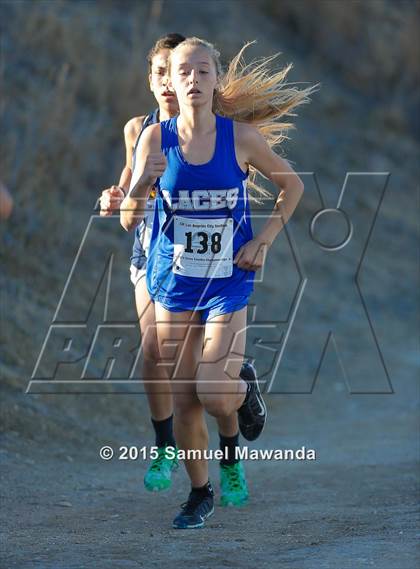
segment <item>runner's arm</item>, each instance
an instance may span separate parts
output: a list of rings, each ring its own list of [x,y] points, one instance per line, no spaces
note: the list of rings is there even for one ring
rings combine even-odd
[[[132,160],[133,150],[138,136],[146,116],[140,116],[129,120],[124,127],[124,137],[126,153],[126,163],[120,177],[119,186],[124,189],[126,194],[128,193],[132,175]]]
[[[246,163],[257,169],[262,175],[271,180],[279,191],[274,209],[259,234],[255,237],[256,241],[270,246],[281,230],[291,217],[303,194],[304,184],[287,161],[279,156],[272,150],[263,136],[256,128],[249,125],[241,124],[237,131],[240,152]]]
[[[124,138],[126,154],[126,163],[120,177],[118,185],[114,185],[102,191],[100,199],[100,216],[109,216],[119,211],[121,203],[128,191],[131,179],[131,169],[133,149],[145,117],[135,117],[127,122],[124,128]]]
[[[151,125],[143,131],[141,138],[136,150],[136,159],[135,168],[131,178],[130,188],[128,194],[120,205],[120,221],[122,226],[128,231],[132,230],[144,216],[146,202],[151,189],[157,180],[163,173],[166,167],[166,160],[161,151],[160,132],[160,124]]]

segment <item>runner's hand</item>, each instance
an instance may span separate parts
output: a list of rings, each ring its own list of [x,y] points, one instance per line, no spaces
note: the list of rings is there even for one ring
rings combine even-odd
[[[119,211],[121,202],[122,202],[125,196],[123,191],[117,186],[113,185],[113,186],[103,191],[100,198],[100,216],[108,216],[112,215],[114,211]]]
[[[238,268],[251,271],[258,271],[264,264],[268,246],[266,243],[262,243],[256,239],[252,239],[242,246],[238,251],[232,263],[237,264]]]
[[[158,178],[162,175],[166,168],[167,164],[166,158],[162,152],[152,153],[148,154],[145,160],[143,168],[143,172],[139,180],[138,184],[142,186],[151,186],[155,184],[157,178]]]

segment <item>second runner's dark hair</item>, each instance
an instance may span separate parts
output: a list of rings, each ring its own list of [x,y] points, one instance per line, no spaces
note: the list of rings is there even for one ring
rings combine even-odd
[[[178,45],[186,39],[183,35],[176,33],[170,33],[158,39],[149,52],[147,58],[149,73],[151,72],[152,62],[153,58],[160,50],[164,49],[168,49],[172,50]]]

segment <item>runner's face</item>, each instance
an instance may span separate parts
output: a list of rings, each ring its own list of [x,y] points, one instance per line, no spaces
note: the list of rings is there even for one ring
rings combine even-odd
[[[184,105],[197,107],[212,103],[214,90],[216,86],[217,80],[216,68],[211,56],[206,48],[198,46],[186,46],[176,50],[171,59],[171,83],[177,95],[178,101]]]
[[[150,88],[154,95],[158,103],[160,108],[171,109],[178,107],[176,96],[174,92],[170,87],[168,73],[168,61],[170,50],[168,49],[162,49],[152,59],[151,73],[149,75]]]

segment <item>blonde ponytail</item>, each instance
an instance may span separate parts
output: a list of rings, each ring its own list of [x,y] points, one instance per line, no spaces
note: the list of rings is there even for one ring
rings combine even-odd
[[[271,64],[281,53],[258,59],[246,64],[243,59],[244,51],[256,41],[247,42],[229,64],[226,74],[221,71],[220,54],[211,43],[196,37],[190,37],[176,47],[173,52],[186,45],[205,47],[210,53],[214,62],[219,80],[214,94],[213,105],[213,112],[240,122],[251,124],[257,128],[265,138],[270,147],[274,148],[289,138],[288,131],[295,128],[292,122],[279,122],[282,117],[298,116],[293,111],[300,105],[310,102],[310,95],[319,88],[319,84],[302,89],[297,88],[295,83],[286,83],[286,77],[294,64],[290,63],[278,71],[272,71]],[[250,174],[248,184],[255,201],[260,202],[260,197],[273,198],[272,193],[266,190],[255,182],[257,171],[250,166]]]

